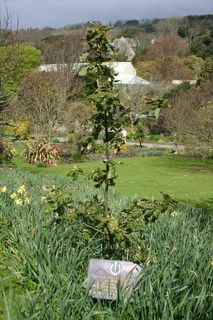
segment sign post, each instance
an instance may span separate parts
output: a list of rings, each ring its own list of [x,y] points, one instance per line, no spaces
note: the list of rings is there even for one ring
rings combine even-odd
[[[111,300],[116,300],[118,296],[118,288],[121,288],[123,292],[131,291],[134,290],[138,282],[142,267],[137,264],[130,262],[122,261],[108,260],[90,259],[89,262],[88,279],[88,283],[89,295],[93,297],[93,298]]]

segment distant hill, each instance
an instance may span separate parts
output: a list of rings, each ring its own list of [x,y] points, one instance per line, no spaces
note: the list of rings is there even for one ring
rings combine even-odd
[[[143,41],[165,35],[169,33],[173,33],[185,39],[189,42],[191,52],[196,55],[205,59],[213,56],[213,15],[202,15],[198,16],[173,17],[162,19],[142,19],[118,20],[112,24],[112,28],[111,33],[115,39],[123,37],[137,39],[143,39]],[[75,24],[71,24],[67,25],[62,28],[56,28],[46,27],[41,29],[33,28],[19,30],[16,36],[19,42],[24,42],[34,46],[42,50],[43,53],[56,47],[61,48],[64,46],[68,47],[74,41],[75,44],[80,41],[88,22]]]

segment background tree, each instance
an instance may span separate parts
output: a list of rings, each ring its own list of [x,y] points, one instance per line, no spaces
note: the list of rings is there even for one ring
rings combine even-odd
[[[186,58],[185,58],[184,62],[187,68],[191,70],[192,72],[193,77],[196,79],[198,79],[200,75],[202,68],[203,70],[204,61],[203,59],[194,55],[191,55]]]
[[[199,75],[199,82],[201,83],[205,83],[212,82],[213,80],[213,58],[211,58],[207,59],[203,64]]]
[[[10,90],[7,90],[8,83],[6,79],[7,79],[7,71],[8,73],[7,66],[8,66],[6,62],[9,62],[11,66],[13,62],[12,60],[15,59],[15,55],[12,57],[10,53],[11,62],[7,58],[6,60],[5,54],[7,50],[11,45],[16,43],[18,39],[19,23],[18,18],[15,24],[12,16],[9,12],[6,1],[4,1],[4,5],[0,4],[0,124],[6,124],[4,113],[6,107],[11,94]],[[5,140],[4,136],[5,132],[4,128],[3,130],[0,130],[0,163],[9,163],[16,154],[15,150],[10,142]],[[10,78],[10,82],[14,81]]]
[[[191,44],[193,40],[195,40],[200,34],[199,26],[196,24],[196,20],[193,20],[195,19],[188,17],[184,17],[186,18],[182,19],[181,23],[178,29],[178,35],[187,39],[188,43]]]
[[[179,35],[187,40],[190,46],[192,53],[204,59],[213,55],[213,34],[212,30],[213,26],[213,15],[202,15],[200,16],[188,16],[183,18],[181,22],[180,26],[178,30],[178,35]]]
[[[139,121],[137,124],[136,128],[135,137],[135,138],[139,140],[139,144],[141,148],[142,146],[142,144],[146,134],[146,130],[144,125],[142,121]]]
[[[158,125],[160,118],[161,110],[168,107],[168,100],[163,97],[163,93],[168,90],[168,86],[163,85],[163,87],[154,85],[149,86],[125,87],[120,89],[120,95],[122,104],[126,107],[127,111],[125,118],[125,123],[128,128],[128,135],[134,138],[137,130],[138,132],[138,125],[142,124],[142,126],[144,129],[144,135],[147,135],[148,133],[152,133],[153,129],[158,127]]]
[[[82,52],[84,46],[84,42],[80,40],[84,37],[85,33],[83,29],[79,29],[81,30],[71,30],[73,31],[67,34],[49,37],[48,38],[43,49],[43,55],[45,64],[46,63],[61,64],[65,63],[70,65],[71,66],[75,63],[80,61],[80,56]]]
[[[0,59],[4,59],[0,61],[0,121],[3,121],[4,116],[3,115],[3,111],[7,104],[9,96],[9,93],[5,92],[4,87],[5,80],[6,74],[7,71],[5,69],[7,68],[5,59],[2,57],[2,51],[6,50],[7,46],[14,44],[18,41],[18,35],[19,27],[18,18],[15,24],[14,20],[8,9],[6,0],[4,3],[0,5]]]
[[[150,47],[146,55],[146,60],[155,60],[155,66],[153,76],[154,80],[161,80],[184,79],[190,78],[190,71],[187,70],[182,60],[184,58],[189,55],[189,47],[186,41],[177,36],[173,34],[169,34],[162,37],[157,38],[153,44]]]
[[[136,62],[135,67],[137,71],[138,76],[142,77],[143,79],[151,81],[156,77],[155,75],[155,71],[157,67],[157,62],[154,60],[143,60]]]
[[[15,120],[24,120],[30,122],[32,126],[36,140],[43,138],[45,138],[50,142],[52,136],[52,132],[61,122],[64,119],[65,115],[67,100],[70,94],[71,85],[69,75],[66,77],[65,71],[61,72],[38,72],[32,73],[24,78],[17,93],[17,95],[13,100],[8,110],[7,109],[8,115],[12,113]]]
[[[0,91],[2,95],[11,95],[15,93],[21,81],[29,72],[37,67],[41,63],[42,59],[41,52],[37,49],[30,46],[15,44],[13,45],[4,46],[0,47]]]
[[[128,86],[121,88],[119,92],[121,101],[128,111],[126,115],[126,126],[128,125],[129,126],[129,130],[128,134],[132,135],[133,134],[134,136],[136,122],[137,123],[139,120],[144,110],[143,107],[143,103],[144,95],[145,97],[147,91],[146,87],[126,87]]]
[[[172,34],[177,35],[180,24],[182,21],[181,17],[170,17],[172,18],[161,19],[159,20],[154,24],[157,31],[160,35]]]
[[[2,2],[0,5],[0,46],[5,46],[11,44],[17,43],[19,40],[19,19],[17,16],[16,20],[9,11],[6,0],[3,4]]]
[[[213,96],[212,83],[208,83],[200,87],[190,88],[187,90],[183,90],[179,91],[177,95],[173,96],[171,100],[172,108],[165,110],[165,120],[164,124],[166,127],[174,137],[177,144],[183,142],[189,145],[196,146],[200,145],[208,149],[208,148],[213,146],[213,133],[212,128],[213,114],[213,110],[212,106],[213,102]]]

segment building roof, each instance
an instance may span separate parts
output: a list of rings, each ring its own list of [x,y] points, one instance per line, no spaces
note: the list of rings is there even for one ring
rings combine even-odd
[[[117,75],[116,74],[115,80],[116,80],[118,84],[131,85],[137,84],[146,85],[150,84],[150,82],[139,77],[138,77],[135,69],[131,62],[111,62],[107,63],[107,65],[112,67]]]
[[[148,85],[151,83],[150,82],[141,78],[137,76],[136,71],[134,67],[131,62],[106,62],[105,64],[110,67],[112,67],[116,74],[115,78],[116,84],[125,85]],[[69,65],[65,64],[43,64],[45,65],[41,65],[38,67],[38,71],[43,71],[48,72],[53,71],[57,71],[61,69],[65,68]],[[78,69],[84,65],[86,65],[82,63],[76,63],[71,67],[74,69]]]

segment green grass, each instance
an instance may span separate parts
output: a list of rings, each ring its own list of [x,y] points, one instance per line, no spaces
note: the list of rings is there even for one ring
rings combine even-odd
[[[0,320],[10,319],[11,313],[17,313],[17,315],[19,311],[19,307],[24,304],[25,299],[25,295],[23,293],[23,287],[18,281],[16,277],[13,272],[9,271],[12,267],[13,263],[14,262],[3,259],[4,260],[0,260]]]
[[[102,253],[102,243],[93,239],[89,241],[80,238],[76,246],[76,235],[69,229],[69,222],[57,224],[51,228],[47,228],[50,216],[45,213],[41,199],[43,185],[59,185],[72,186],[76,192],[76,196],[84,199],[95,190],[91,187],[81,183],[73,184],[69,179],[62,176],[38,175],[18,170],[0,169],[0,186],[7,186],[8,192],[0,194],[0,266],[0,320],[7,320],[51,320],[160,320],[213,320],[213,270],[212,261],[213,244],[212,240],[213,224],[212,214],[205,209],[189,207],[179,205],[171,215],[168,211],[156,222],[143,232],[149,248],[149,258],[143,266],[143,274],[139,285],[137,294],[130,301],[123,299],[113,302],[92,300],[87,294],[85,287],[89,258],[105,258]],[[9,194],[15,191],[23,183],[32,199],[30,206],[17,207],[9,198]],[[130,200],[111,192],[111,205],[114,213],[118,213]],[[128,259],[125,255],[122,260]]]
[[[206,203],[211,204],[213,200],[213,160],[207,160],[178,157],[142,157],[140,158],[125,158],[121,160],[123,164],[119,165],[117,169],[118,178],[116,184],[116,190],[125,196],[136,195],[145,196],[151,198],[160,198],[160,192],[165,192],[170,194],[177,198],[178,200],[196,203]],[[23,158],[19,156],[14,161],[17,167],[28,171],[32,173],[37,173],[52,174],[66,176],[69,171],[74,167],[74,164],[61,165],[53,168],[38,168],[25,162]],[[102,166],[102,162],[94,161],[92,162],[78,163],[77,166],[83,169],[87,172],[90,171],[98,166]]]

